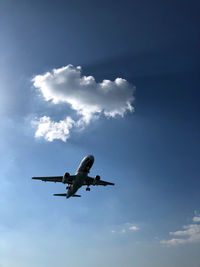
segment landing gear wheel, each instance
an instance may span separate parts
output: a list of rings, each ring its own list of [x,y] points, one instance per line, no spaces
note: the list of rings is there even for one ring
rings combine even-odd
[[[67,186],[66,188],[67,190],[70,189],[70,186]]]
[[[90,188],[88,187],[87,186],[86,191],[90,191]]]

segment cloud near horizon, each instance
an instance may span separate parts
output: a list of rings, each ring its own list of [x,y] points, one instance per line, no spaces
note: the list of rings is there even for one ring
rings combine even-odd
[[[63,103],[68,104],[75,113],[79,116],[78,120],[74,120],[70,117],[66,115],[66,119],[58,122],[52,121],[50,117],[44,116],[33,121],[33,125],[37,127],[35,137],[43,137],[48,141],[52,141],[55,139],[59,139],[65,142],[70,136],[70,131],[73,127],[83,129],[92,121],[99,118],[102,113],[106,118],[111,117],[111,118],[122,117],[128,112],[133,112],[134,110],[132,103],[134,99],[133,93],[136,88],[123,78],[117,78],[113,81],[108,80],[104,80],[100,83],[97,82],[93,76],[82,76],[80,66],[76,67],[69,65],[63,67],[53,70],[42,75],[36,75],[32,80],[34,87],[38,89],[45,101],[51,101],[52,103],[57,105]]]
[[[200,224],[196,224],[200,222],[200,216],[197,216],[193,217],[193,224],[185,225],[182,228],[184,229],[177,231],[168,233],[171,235],[176,237],[168,240],[161,240],[160,243],[169,246],[173,246],[181,244],[192,243],[200,242]]]

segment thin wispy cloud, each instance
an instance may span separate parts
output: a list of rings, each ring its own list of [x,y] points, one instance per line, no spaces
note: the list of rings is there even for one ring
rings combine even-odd
[[[137,226],[133,225],[129,227],[129,230],[134,231],[140,230],[139,229]]]
[[[194,217],[193,218],[193,222],[200,222],[200,216],[196,216]]]
[[[123,78],[117,78],[113,81],[109,80],[104,80],[98,84],[93,76],[83,76],[81,72],[81,66],[75,67],[72,65],[68,65],[61,68],[55,69],[42,75],[36,75],[32,80],[34,87],[38,89],[41,95],[45,101],[49,101],[56,105],[63,103],[68,104],[70,108],[74,111],[76,116],[78,115],[78,119],[75,120],[66,115],[66,119],[58,122],[52,121],[51,117],[45,116],[34,120],[33,123],[37,128],[35,135],[35,137],[43,137],[48,141],[52,141],[55,139],[60,139],[65,142],[70,136],[70,131],[73,127],[76,128],[83,129],[92,121],[99,118],[100,114],[107,118],[125,117],[126,112],[133,112],[134,110],[132,103],[134,99],[133,95],[135,87]]]
[[[196,224],[200,222],[200,216],[196,216],[194,217],[193,218],[193,223],[188,225],[184,225],[182,228],[182,230],[179,230],[174,232],[170,232],[169,234],[175,237],[168,240],[162,240],[160,241],[162,245],[163,244],[169,246],[173,246],[181,244],[192,243],[200,242],[200,224]]]
[[[115,228],[111,230],[111,233],[116,234],[114,233],[118,234],[120,233],[123,234],[133,232],[140,230],[140,228],[134,224],[132,223],[125,223],[120,225],[113,227]]]

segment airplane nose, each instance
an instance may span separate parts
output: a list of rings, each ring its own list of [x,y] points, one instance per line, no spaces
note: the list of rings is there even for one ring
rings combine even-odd
[[[92,155],[88,156],[90,157],[90,160],[94,161],[94,156]]]

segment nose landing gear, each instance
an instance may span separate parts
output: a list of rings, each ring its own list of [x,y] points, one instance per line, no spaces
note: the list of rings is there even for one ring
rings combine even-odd
[[[89,185],[88,187],[87,185],[86,191],[90,191]]]

